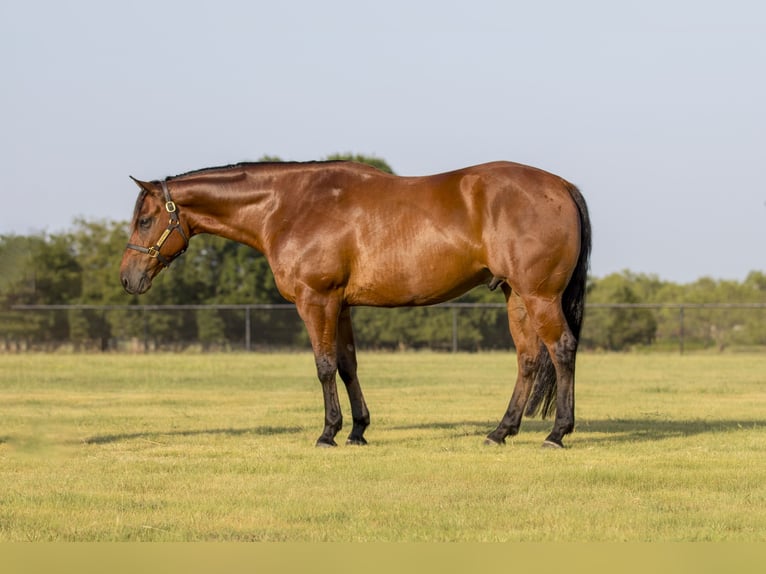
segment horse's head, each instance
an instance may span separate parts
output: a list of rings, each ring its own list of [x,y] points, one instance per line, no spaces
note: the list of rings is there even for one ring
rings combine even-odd
[[[142,182],[134,179],[141,191],[137,200],[131,226],[131,235],[121,263],[120,276],[123,287],[129,294],[142,294],[150,288],[153,279],[164,267],[168,267],[173,260],[184,252],[188,245],[189,232],[180,221],[176,204],[172,201],[167,182]]]

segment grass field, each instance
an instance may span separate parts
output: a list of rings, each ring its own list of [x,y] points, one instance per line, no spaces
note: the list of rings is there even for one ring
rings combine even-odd
[[[484,447],[483,440],[505,410],[515,375],[513,354],[361,353],[360,374],[372,415],[368,447],[313,448],[324,418],[320,390],[309,354],[0,355],[0,541],[648,541],[766,541],[766,355],[581,355],[578,362],[577,427],[563,452],[539,448],[553,421],[525,420],[520,434],[503,447]],[[351,416],[344,397],[346,421]]]

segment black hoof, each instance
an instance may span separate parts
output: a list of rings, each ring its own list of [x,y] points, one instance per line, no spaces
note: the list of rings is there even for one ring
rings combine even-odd
[[[484,445],[489,446],[504,446],[505,444],[505,440],[504,438],[499,440],[499,441],[495,439],[490,436],[487,436],[484,442]]]
[[[564,447],[563,443],[550,439],[546,439],[542,444],[542,448],[559,449],[563,449]]]
[[[350,436],[347,440],[346,445],[361,446],[367,445],[368,444],[365,438],[363,437],[355,438]]]
[[[337,447],[337,443],[333,440],[329,440],[321,438],[317,440],[316,445],[317,448],[328,448]]]

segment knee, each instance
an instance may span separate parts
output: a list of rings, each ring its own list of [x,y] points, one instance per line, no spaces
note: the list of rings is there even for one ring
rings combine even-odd
[[[337,364],[332,358],[325,356],[316,357],[316,365],[318,378],[323,383],[330,381],[334,377],[337,370]]]

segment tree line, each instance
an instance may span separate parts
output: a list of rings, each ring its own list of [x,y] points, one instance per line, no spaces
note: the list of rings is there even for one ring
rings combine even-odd
[[[77,219],[68,232],[0,236],[0,349],[54,349],[63,345],[86,349],[117,349],[134,340],[159,348],[179,349],[194,344],[207,348],[241,348],[244,339],[245,311],[240,309],[138,312],[139,305],[241,305],[286,303],[276,289],[272,274],[264,257],[249,247],[206,234],[193,239],[187,252],[167,271],[157,277],[150,291],[140,297],[125,294],[119,280],[119,266],[128,238],[128,222]],[[766,304],[766,273],[753,270],[744,281],[701,279],[689,284],[667,283],[656,276],[626,272],[588,279],[588,308],[580,344],[585,348],[618,351],[636,348],[676,348],[681,328],[688,348],[766,347],[766,309],[720,309],[703,307],[690,309],[680,323],[678,308],[598,307],[607,304]],[[512,346],[504,308],[461,309],[457,316],[439,307],[433,308],[384,309],[356,308],[353,317],[357,344],[363,348],[451,348],[453,321],[457,322],[461,350],[507,349]],[[280,310],[252,312],[248,330],[254,346],[308,347],[308,338],[296,312]],[[61,305],[130,306],[136,309],[35,311],[13,310],[17,305]],[[503,304],[503,294],[480,286],[460,298],[459,302]],[[392,171],[383,160],[358,156],[333,156],[329,159],[356,159]]]

